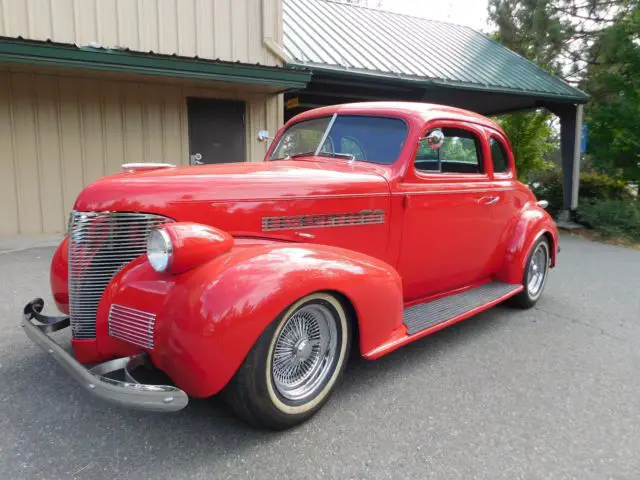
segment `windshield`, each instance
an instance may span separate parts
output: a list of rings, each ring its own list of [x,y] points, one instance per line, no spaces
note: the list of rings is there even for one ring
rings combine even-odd
[[[324,117],[298,122],[287,129],[280,139],[270,158],[272,160],[278,160],[307,155],[316,155],[355,160],[387,165],[392,164],[398,156],[404,144],[407,132],[407,127],[404,121],[394,118],[368,116],[342,115],[332,117]]]

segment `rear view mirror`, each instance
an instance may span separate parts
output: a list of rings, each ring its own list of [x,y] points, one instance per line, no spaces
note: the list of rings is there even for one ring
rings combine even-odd
[[[430,149],[435,150],[439,149],[443,145],[444,141],[444,135],[442,131],[437,129],[430,132],[426,137],[427,143]]]

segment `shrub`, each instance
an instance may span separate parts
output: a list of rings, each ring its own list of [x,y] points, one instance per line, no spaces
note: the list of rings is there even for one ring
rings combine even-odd
[[[614,178],[604,174],[589,172],[582,172],[580,176],[579,199],[579,205],[586,203],[592,200],[610,200],[631,201],[632,197],[625,181]],[[547,172],[541,172],[531,177],[530,185],[537,198],[549,201],[549,212],[554,216],[563,208],[563,196],[562,173],[559,169]]]
[[[563,194],[562,175],[560,171],[556,170],[541,172],[532,176],[529,185],[537,199],[542,200],[547,200],[549,203],[548,211],[554,218],[563,206]]]
[[[579,195],[581,199],[588,199],[631,200],[631,195],[629,191],[627,183],[623,180],[617,179],[604,174],[591,172],[585,172],[580,174],[580,182]]]
[[[610,199],[604,200],[593,200],[585,202],[579,206],[577,213],[577,220],[585,225],[598,231],[607,236],[622,237],[635,241],[640,241],[640,202],[628,200]]]

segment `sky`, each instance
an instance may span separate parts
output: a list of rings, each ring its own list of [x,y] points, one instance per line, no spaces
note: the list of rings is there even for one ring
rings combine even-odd
[[[485,31],[489,30],[487,23],[487,0],[382,0],[382,9],[402,13],[469,26],[477,30]],[[370,5],[377,2],[370,1]]]

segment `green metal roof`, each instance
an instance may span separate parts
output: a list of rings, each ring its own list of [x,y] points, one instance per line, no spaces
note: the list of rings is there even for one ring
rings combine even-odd
[[[335,72],[368,75],[392,81],[411,82],[431,86],[505,93],[581,103],[586,102],[587,95],[486,36],[468,27],[374,9],[323,0],[284,0],[284,49],[290,58],[289,65],[303,66],[317,72]]]
[[[261,85],[286,89],[295,88],[304,88],[311,78],[311,71],[302,71],[296,67],[275,67],[186,57],[182,57],[102,48],[86,47],[49,42],[26,40],[15,38],[0,37],[0,62],[10,62],[39,64],[43,65],[162,76]]]

